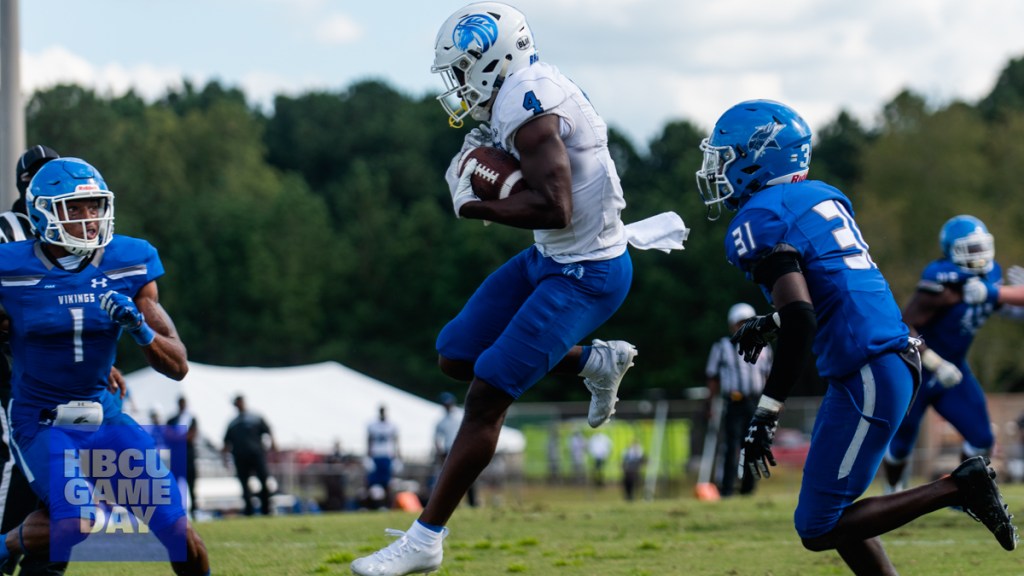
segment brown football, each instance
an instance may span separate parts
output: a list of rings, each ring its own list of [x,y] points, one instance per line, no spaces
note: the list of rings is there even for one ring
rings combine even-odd
[[[471,149],[465,153],[461,161],[459,172],[461,176],[466,163],[471,159],[477,159],[477,165],[470,179],[475,194],[483,200],[492,200],[503,199],[526,188],[519,162],[515,157],[497,147],[482,146]]]

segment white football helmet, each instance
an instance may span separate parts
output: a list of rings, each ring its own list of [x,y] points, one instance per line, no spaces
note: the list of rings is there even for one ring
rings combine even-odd
[[[449,116],[450,125],[457,128],[462,126],[466,114],[481,122],[490,120],[492,98],[508,75],[528,66],[538,59],[533,37],[523,14],[512,6],[496,2],[480,2],[469,5],[451,15],[440,28],[435,43],[435,59],[431,71],[441,75],[447,90],[437,97]]]

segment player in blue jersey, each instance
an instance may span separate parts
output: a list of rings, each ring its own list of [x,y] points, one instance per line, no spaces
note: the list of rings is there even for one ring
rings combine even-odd
[[[768,477],[775,462],[771,449],[779,417],[791,389],[805,378],[804,367],[813,353],[819,373],[829,384],[816,418],[794,521],[803,545],[812,552],[835,549],[855,574],[897,574],[878,537],[926,513],[957,504],[985,523],[1005,549],[1013,550],[1018,537],[985,458],[971,458],[943,479],[897,494],[858,500],[873,480],[888,444],[911,402],[920,374],[919,356],[887,283],[868,253],[868,248],[854,220],[850,200],[838,190],[822,182],[806,180],[811,160],[811,131],[803,119],[787,105],[765,99],[739,103],[720,116],[710,136],[700,144],[705,157],[696,179],[711,220],[719,217],[722,205],[737,212],[729,226],[725,243],[728,260],[761,288],[777,312],[748,320],[733,336],[746,360],[753,361],[770,340],[775,338],[775,361],[741,449],[740,473]]]
[[[963,436],[962,459],[978,455],[989,455],[995,442],[985,398],[980,384],[967,363],[967,355],[977,330],[997,311],[1020,319],[1022,315],[1019,306],[1024,304],[1024,286],[1002,286],[1002,268],[995,260],[994,239],[982,221],[971,215],[958,215],[948,220],[942,227],[939,238],[943,257],[928,264],[922,274],[914,295],[903,311],[903,318],[913,332],[922,336],[923,386],[889,446],[884,465],[888,492],[903,489],[906,463],[917,439],[920,423],[928,407],[932,407]]]
[[[163,267],[155,249],[143,240],[113,234],[114,198],[99,172],[87,162],[72,157],[48,161],[33,178],[26,195],[28,214],[37,240],[0,245],[0,302],[9,325],[13,364],[12,397],[9,408],[13,451],[32,488],[46,505],[46,511],[33,512],[18,528],[1,536],[0,563],[12,555],[50,550],[56,545],[71,545],[85,538],[81,526],[85,504],[54,491],[63,484],[49,464],[53,455],[99,447],[121,454],[135,454],[154,449],[153,438],[120,409],[116,397],[108,392],[108,380],[121,333],[127,333],[139,346],[152,368],[178,381],[188,372],[186,351],[169,317],[159,304],[156,280],[163,275]],[[177,575],[208,575],[209,563],[203,542],[187,522],[178,491],[171,489],[167,506],[157,506],[146,524],[165,546],[180,542],[183,554],[171,564]],[[71,468],[72,478],[93,479],[83,468]],[[137,478],[157,480],[149,467]]]

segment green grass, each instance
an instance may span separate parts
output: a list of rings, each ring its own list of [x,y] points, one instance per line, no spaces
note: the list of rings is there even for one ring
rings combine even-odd
[[[624,503],[617,486],[508,489],[502,495],[502,506],[490,504],[478,509],[460,508],[450,523],[451,534],[446,543],[445,562],[437,576],[537,575],[596,576],[714,575],[791,576],[849,574],[835,552],[813,553],[802,549],[792,525],[798,479],[795,473],[782,470],[761,484],[757,496],[702,503],[689,496],[650,502]],[[210,552],[215,576],[349,574],[348,562],[389,543],[384,527],[406,529],[416,516],[399,512],[363,512],[267,518],[237,519],[201,523],[197,526]],[[1024,551],[1005,553],[982,525],[959,512],[943,509],[882,537],[887,550],[903,576],[926,575],[1024,574]],[[68,575],[164,575],[172,573],[165,563],[81,563],[71,566]],[[1024,511],[1024,485],[1003,486],[1011,510]],[[868,495],[880,493],[876,485]]]

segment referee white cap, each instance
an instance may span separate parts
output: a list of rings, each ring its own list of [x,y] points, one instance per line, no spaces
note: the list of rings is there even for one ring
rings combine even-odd
[[[742,302],[733,305],[729,310],[728,315],[728,321],[730,326],[756,316],[756,310],[750,305]]]

